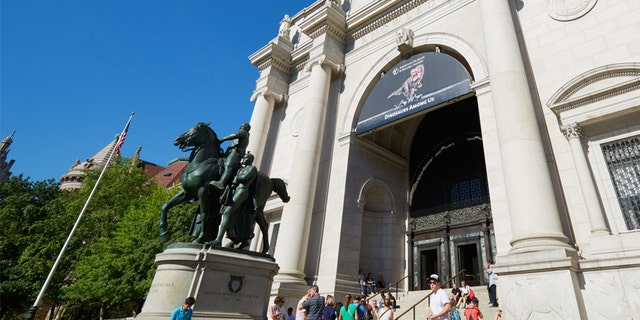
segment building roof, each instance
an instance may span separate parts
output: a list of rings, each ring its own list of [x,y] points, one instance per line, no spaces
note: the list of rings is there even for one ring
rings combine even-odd
[[[154,178],[157,183],[164,186],[168,188],[173,186],[181,181],[182,175],[188,164],[187,160],[178,160],[170,163],[168,167],[162,170],[155,175]]]
[[[65,174],[60,178],[60,189],[67,190],[80,189],[84,175],[86,170],[94,170],[103,168],[115,146],[117,140],[115,138],[101,150],[92,157],[87,159],[83,163],[77,160]]]
[[[92,157],[81,163],[78,159],[67,172],[60,178],[60,189],[65,190],[71,190],[80,188],[86,170],[95,170],[103,168],[107,162],[108,158],[116,144],[117,140],[115,139]],[[172,160],[169,164],[167,168],[144,160],[140,159],[141,147],[139,147],[133,157],[133,160],[139,162],[138,166],[142,168],[146,173],[147,179],[154,179],[159,184],[168,188],[173,186],[181,181],[182,174],[187,166],[188,162],[186,158],[180,158]]]

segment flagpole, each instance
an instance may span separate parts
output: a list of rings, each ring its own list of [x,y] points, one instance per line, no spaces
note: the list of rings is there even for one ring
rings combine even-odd
[[[25,320],[33,320],[40,305],[42,304],[43,296],[51,281],[59,263],[62,259],[64,253],[69,244],[71,239],[77,228],[85,211],[101,180],[117,148],[117,143],[116,143],[107,160],[95,184],[76,221],[51,269],[45,282],[42,287],[36,300],[25,316]],[[134,114],[134,112],[132,112],[123,130],[120,135],[125,134],[127,130]]]

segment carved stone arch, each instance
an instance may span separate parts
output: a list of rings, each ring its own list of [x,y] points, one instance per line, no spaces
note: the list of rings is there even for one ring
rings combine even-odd
[[[454,57],[463,64],[471,76],[472,83],[482,81],[488,78],[488,72],[486,64],[479,53],[467,42],[463,39],[455,35],[444,33],[429,33],[422,35],[416,35],[413,39],[413,45],[421,52],[432,50],[436,47],[446,48],[446,53]],[[370,71],[365,75],[350,102],[348,111],[343,123],[342,133],[346,134],[353,131],[358,121],[358,115],[366,97],[368,92],[372,89],[376,80],[380,78],[380,74],[389,66],[400,58],[401,54],[394,45],[389,45],[388,51],[374,64],[369,69]]]
[[[362,186],[359,194],[358,203],[358,207],[369,212],[388,213],[395,217],[398,213],[396,205],[396,201],[391,189],[383,180],[376,178],[369,178]]]
[[[640,110],[640,63],[631,62],[606,65],[590,70],[579,75],[561,87],[547,102],[547,106],[556,114],[561,126],[577,123],[582,126],[605,121],[611,118],[623,115]]]

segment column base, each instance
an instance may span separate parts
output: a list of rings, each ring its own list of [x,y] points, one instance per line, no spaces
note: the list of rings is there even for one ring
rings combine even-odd
[[[305,280],[305,274],[297,270],[287,269],[281,269],[278,273],[274,278],[274,282],[292,284],[307,285],[307,282]]]
[[[562,234],[551,233],[545,234],[538,234],[538,233],[533,236],[514,239],[510,243],[512,247],[510,252],[515,254],[533,252],[562,249],[571,250],[575,251],[572,247],[568,245],[568,239]]]
[[[572,249],[555,248],[550,250],[521,253],[510,253],[505,256],[499,256],[493,271],[498,275],[497,286],[500,306],[508,319],[587,319],[579,278],[577,271],[579,267],[579,258],[576,251]]]

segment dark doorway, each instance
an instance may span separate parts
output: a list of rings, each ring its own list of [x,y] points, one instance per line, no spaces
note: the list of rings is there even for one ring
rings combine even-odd
[[[461,280],[466,280],[467,284],[471,286],[475,286],[480,285],[480,271],[478,259],[478,254],[477,245],[474,243],[469,244],[459,245],[457,248],[458,264],[459,270],[466,270]]]
[[[420,262],[421,270],[420,277],[421,289],[426,290],[430,289],[429,284],[427,280],[431,274],[437,274],[438,266],[438,258],[437,249],[431,249],[427,250],[420,250]]]

